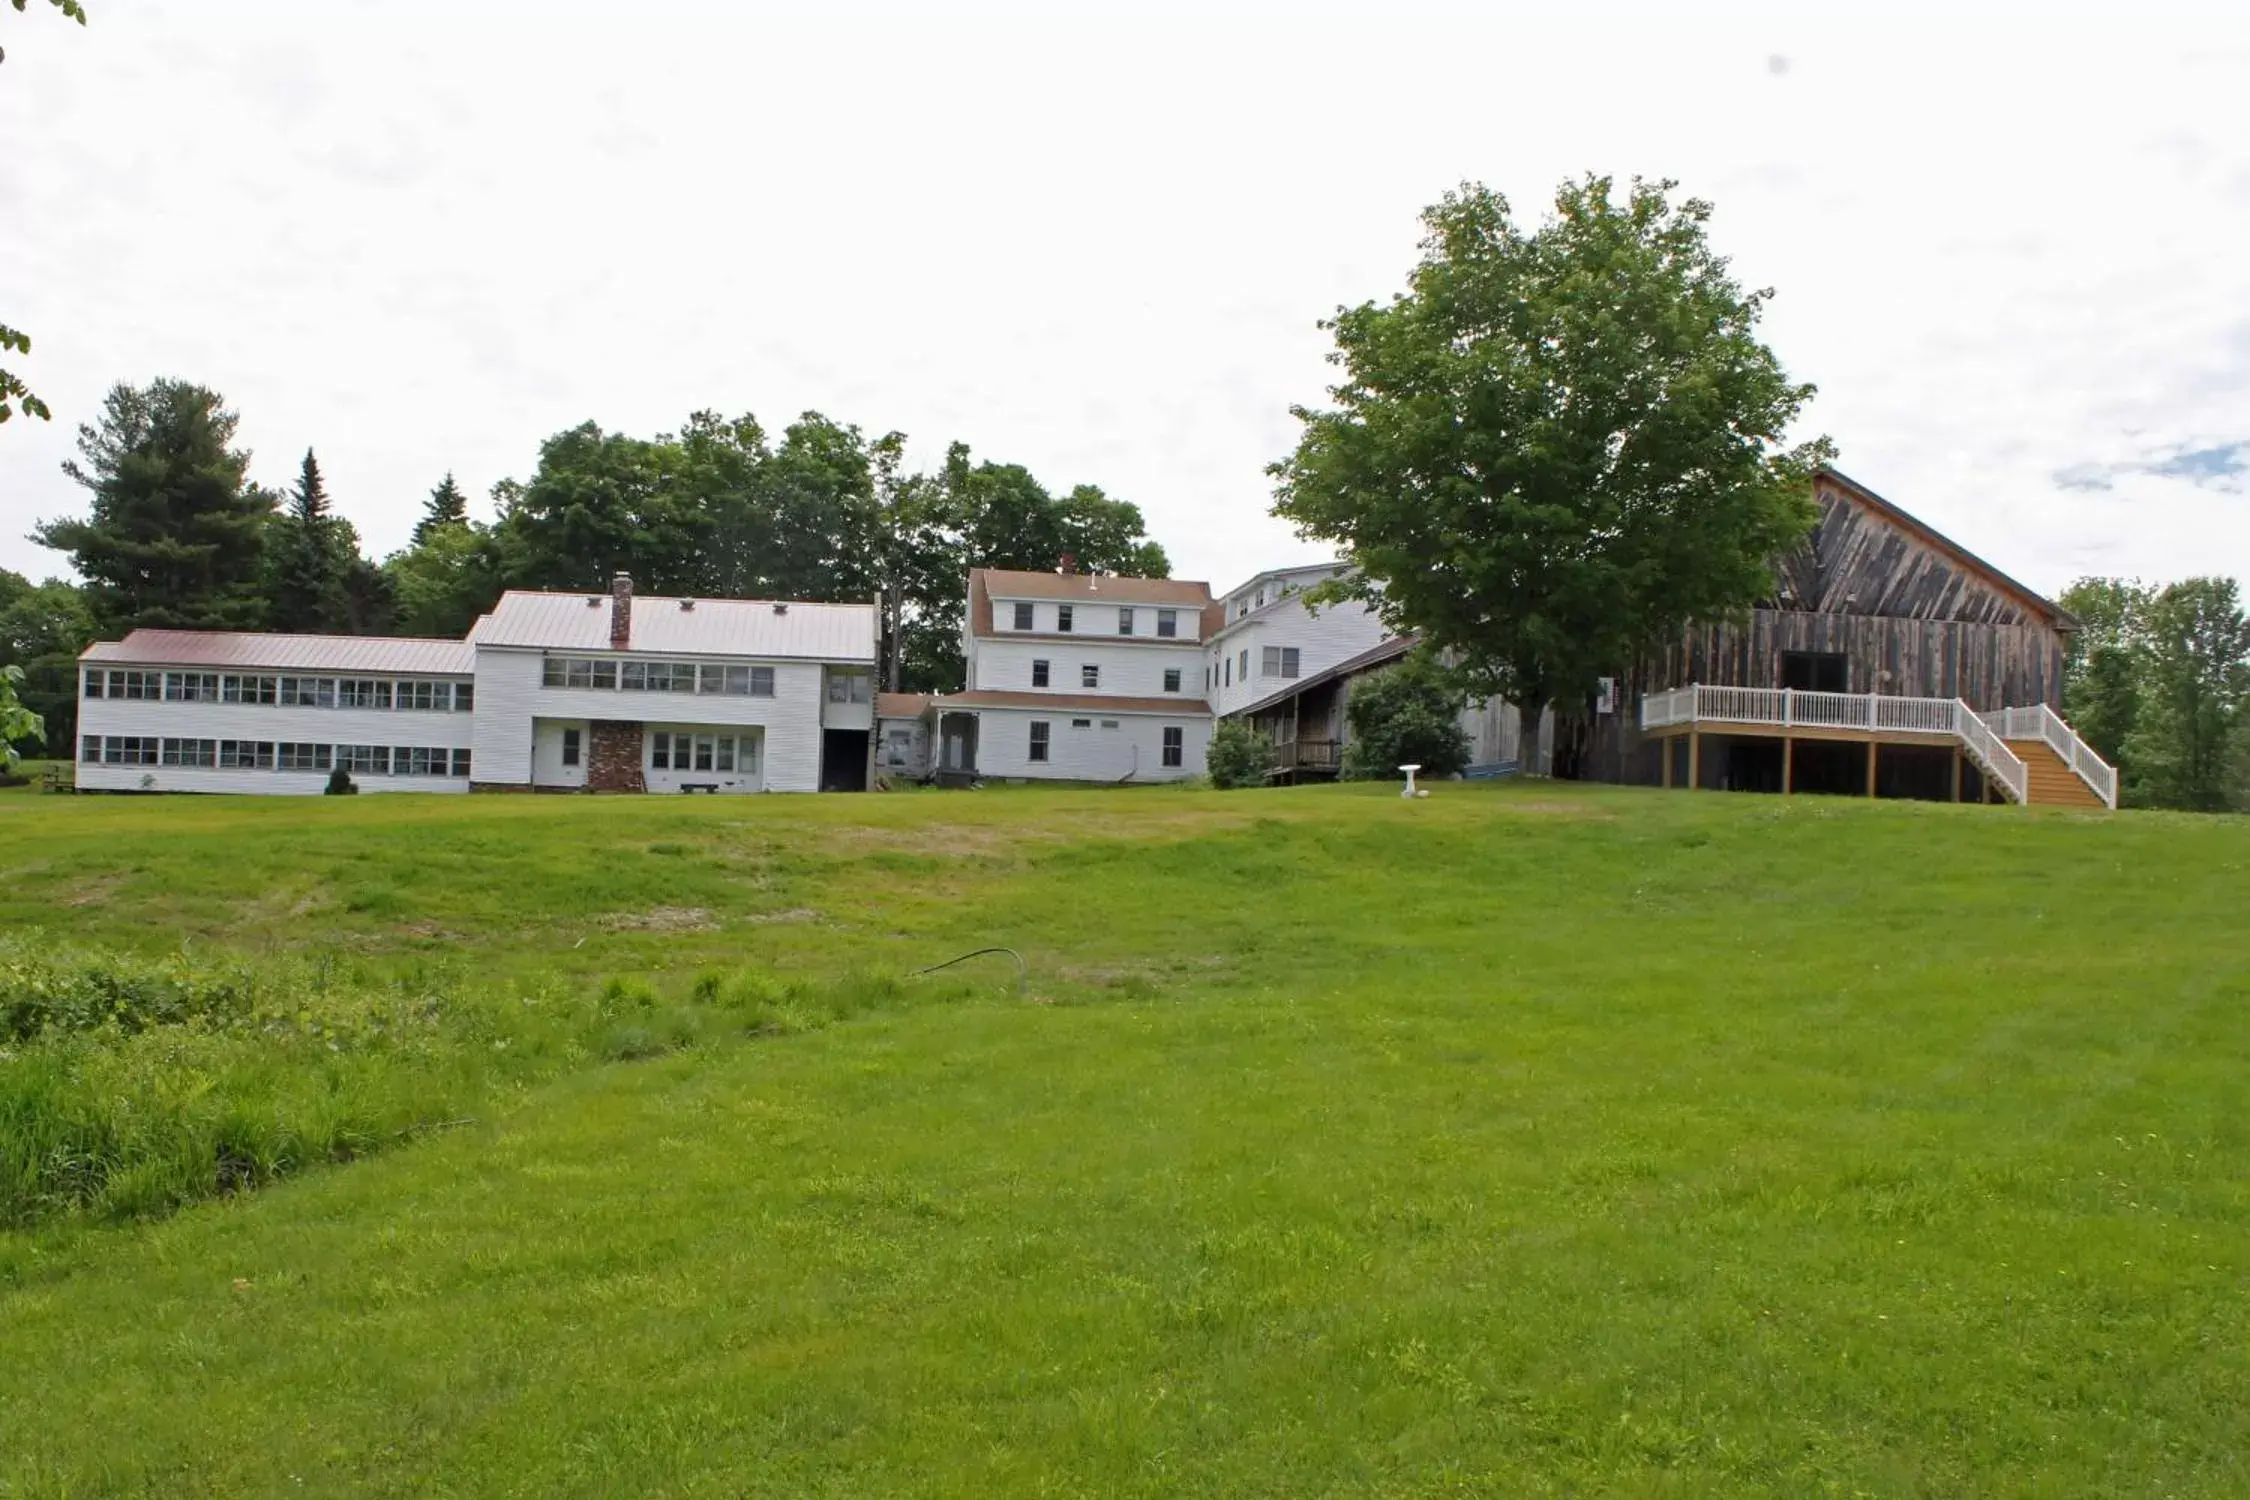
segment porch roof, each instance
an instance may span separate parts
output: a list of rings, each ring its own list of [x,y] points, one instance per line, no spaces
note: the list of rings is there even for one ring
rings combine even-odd
[[[1410,636],[1391,637],[1376,646],[1321,671],[1299,679],[1295,683],[1245,707],[1231,712],[1228,717],[1256,715],[1314,687],[1386,664],[1408,653],[1418,642],[1418,638]]]

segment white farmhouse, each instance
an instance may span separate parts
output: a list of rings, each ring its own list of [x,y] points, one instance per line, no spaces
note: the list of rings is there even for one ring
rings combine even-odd
[[[503,789],[751,792],[865,788],[873,753],[876,605],[636,597],[622,574],[607,594],[508,592],[462,641],[142,630],[83,652],[79,786],[84,789],[318,793],[339,766],[365,791]]]
[[[926,712],[934,730],[938,776],[951,782],[979,778],[1135,782],[1172,781],[1202,774],[1213,714],[1200,685],[1204,643],[1218,619],[1206,584],[1201,582],[979,569],[969,574],[963,634],[965,689],[933,699]]]

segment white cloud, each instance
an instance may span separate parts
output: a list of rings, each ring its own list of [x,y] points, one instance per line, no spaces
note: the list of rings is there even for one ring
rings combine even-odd
[[[0,431],[0,567],[54,567],[21,533],[84,502],[56,467],[110,382],[180,374],[226,391],[270,484],[317,446],[338,504],[379,548],[401,543],[428,488],[449,469],[474,490],[530,470],[540,439],[580,419],[652,433],[707,405],[783,426],[803,409],[910,434],[925,461],[955,437],[1063,488],[1088,480],[1141,504],[1181,572],[1226,581],[1319,551],[1267,516],[1266,465],[1293,441],[1290,402],[1318,402],[1330,375],[1316,318],[1399,287],[1415,251],[1417,209],[1462,178],[1490,182],[1532,216],[1560,177],[1586,169],[1671,176],[1718,205],[1714,232],[1746,281],[1778,288],[1768,332],[1792,370],[1822,387],[1812,421],[1839,441],[1843,467],[2019,576],[2052,589],[2080,571],[2250,573],[2250,499],[2162,464],[2250,438],[2250,157],[2237,100],[2250,89],[2250,33],[2232,12],[2137,13],[2131,26],[2043,9],[2035,26],[1954,6],[1842,31],[1792,9],[1608,12],[1599,26],[1493,5],[1136,7],[1080,21],[1058,7],[680,4],[651,12],[603,3],[174,3],[101,6],[87,29],[8,13],[0,139],[41,143],[0,156],[8,315],[39,339],[26,370],[61,418]]]

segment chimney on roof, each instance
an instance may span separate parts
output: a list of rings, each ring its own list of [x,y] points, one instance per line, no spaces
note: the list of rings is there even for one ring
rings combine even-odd
[[[1067,576],[1075,573],[1077,561],[1075,554],[1071,552],[1063,552],[1061,556],[1058,570],[1060,574]]]
[[[630,643],[633,587],[630,575],[624,572],[614,574],[611,589],[610,643],[611,649],[626,650]]]

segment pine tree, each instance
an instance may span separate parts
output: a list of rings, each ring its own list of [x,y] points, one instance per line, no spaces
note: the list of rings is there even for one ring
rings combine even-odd
[[[432,532],[443,526],[467,524],[466,497],[456,484],[453,474],[449,471],[439,486],[433,489],[426,504],[424,515],[412,532],[412,545],[419,546],[427,542]]]
[[[93,494],[89,516],[42,522],[33,535],[42,545],[66,552],[85,583],[86,604],[101,635],[114,636],[140,626],[204,629],[255,628],[267,610],[261,591],[263,548],[275,498],[248,481],[249,454],[231,447],[238,421],[216,392],[185,382],[160,379],[143,389],[121,384],[110,390],[98,423],[80,427],[78,445],[84,463],[66,463],[64,471]]]
[[[350,629],[350,613],[343,585],[348,559],[336,521],[329,515],[329,502],[315,454],[308,448],[285,513],[273,521],[268,590],[270,627],[279,631],[306,633],[341,632]]]

